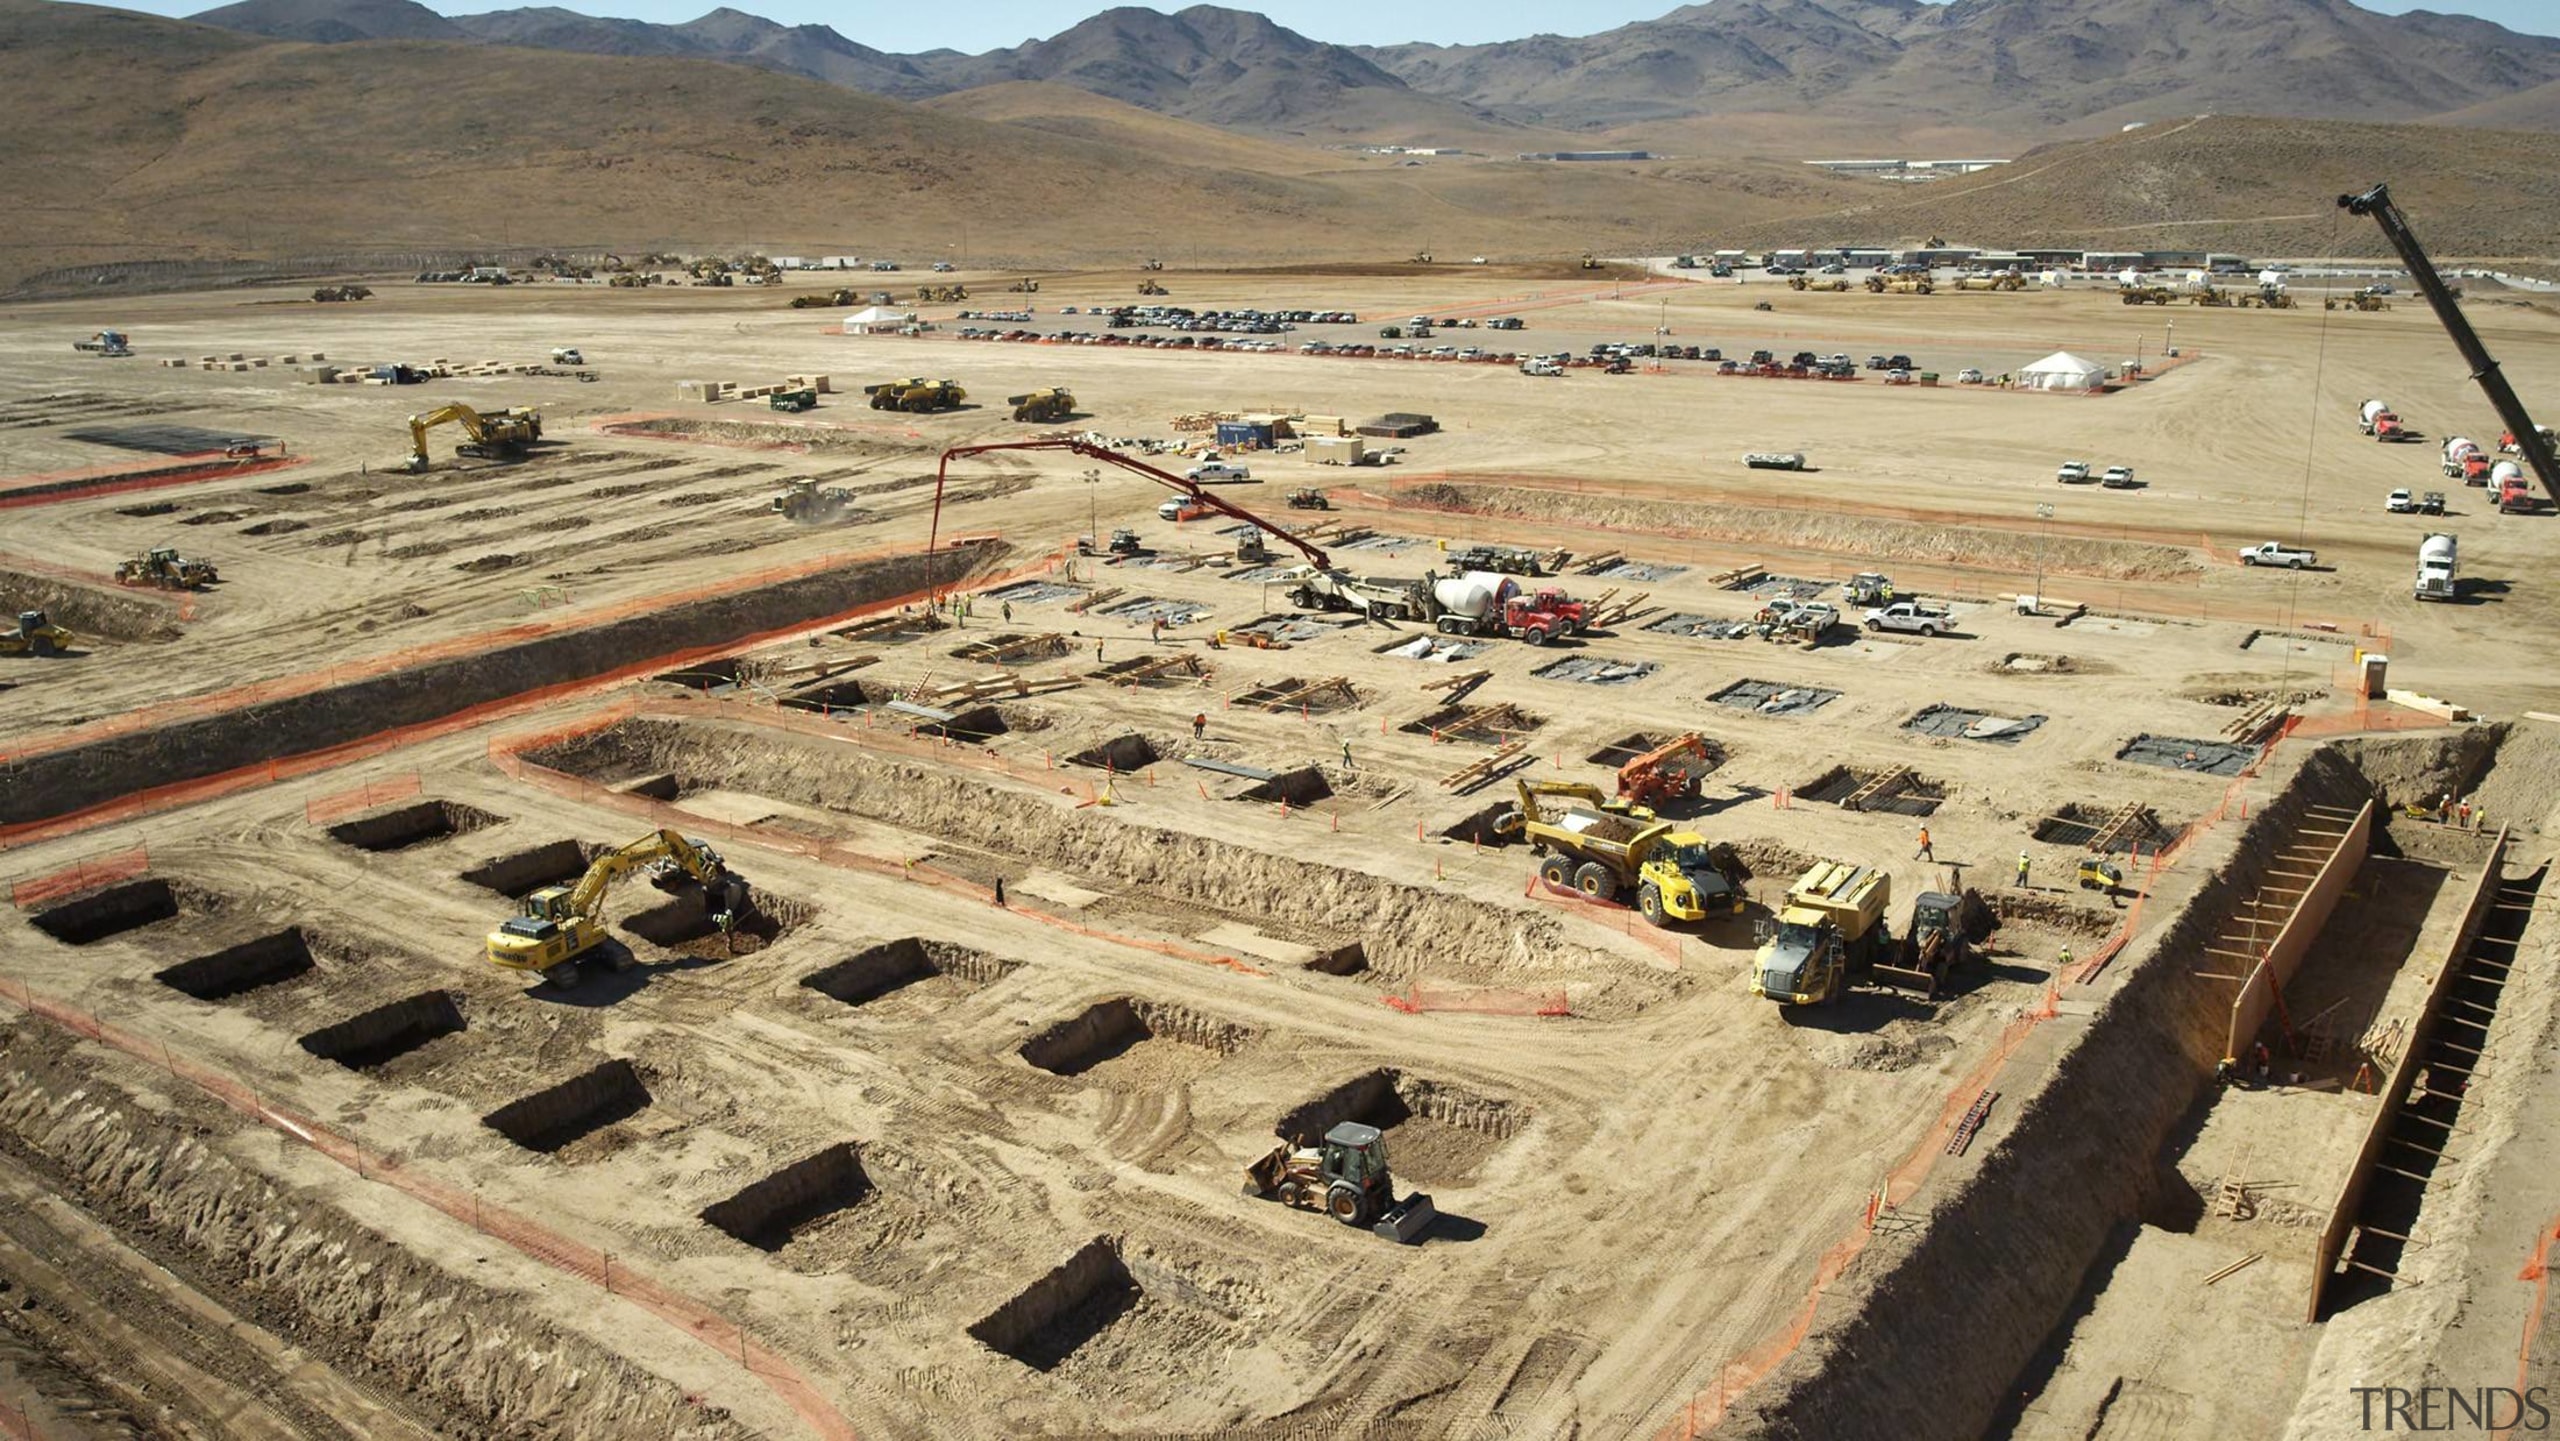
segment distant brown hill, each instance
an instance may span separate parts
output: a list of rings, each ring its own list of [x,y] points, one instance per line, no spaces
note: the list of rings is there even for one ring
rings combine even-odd
[[[452,43],[392,41],[319,45],[261,41],[196,24],[72,4],[0,0],[0,91],[12,95],[16,131],[0,158],[0,281],[76,263],[514,246],[956,252],[1001,265],[1124,263],[1152,254],[1209,264],[1398,257],[1420,248],[1512,258],[1649,250],[1694,227],[1708,200],[1740,221],[1842,200],[1845,188],[1805,196],[1792,166],[1775,197],[1616,167],[1467,163],[1410,167],[1310,149],[1302,153],[1341,169],[1312,175],[1292,151],[1090,101],[1083,116],[989,122],[748,67],[687,58],[597,56]],[[1146,126],[1167,151],[1129,141]]]
[[[1912,242],[1934,235],[1965,243],[2143,248],[2213,248],[2266,256],[2379,256],[2388,252],[2377,227],[2335,209],[2335,196],[2386,181],[2433,253],[2443,258],[2546,259],[2560,250],[2560,135],[2419,125],[2368,125],[2230,116],[2215,117],[2039,148],[2002,167],[1966,178],[1900,188],[1867,203],[1736,228],[1741,244]]]

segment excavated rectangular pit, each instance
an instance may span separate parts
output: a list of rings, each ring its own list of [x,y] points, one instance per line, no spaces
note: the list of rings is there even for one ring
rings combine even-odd
[[[2119,853],[2143,849],[2157,850],[2176,838],[2177,830],[2163,825],[2148,807],[2138,808],[2125,825],[2115,825],[2122,808],[2108,808],[2068,802],[2034,824],[2031,831],[2036,840],[2071,847]],[[2103,835],[2106,842],[2103,846],[2095,845]]]
[[[1743,678],[1712,694],[1709,699],[1715,703],[1768,716],[1797,717],[1811,714],[1840,696],[1837,691]]]
[[[1829,582],[1764,572],[1736,580],[1724,588],[1763,597],[1785,594],[1808,598],[1817,596],[1831,587]]]
[[[297,926],[190,959],[156,972],[153,979],[197,1000],[217,1001],[303,976],[314,968],[313,953],[303,930]]]
[[[2042,715],[2008,716],[1937,702],[1922,708],[1903,723],[1903,728],[1939,738],[1972,740],[2008,745],[2016,745],[2048,719]]]
[[[1995,671],[2006,674],[2066,674],[2075,672],[2080,666],[2071,655],[2018,652],[2006,655],[1991,668]]]
[[[1149,1041],[1165,1040],[1224,1056],[1243,1048],[1260,1034],[1255,1028],[1216,1019],[1185,1007],[1123,996],[1097,1002],[1070,1018],[1051,1025],[1024,1042],[1018,1052],[1030,1065],[1060,1076],[1078,1076],[1124,1056]]]
[[[1390,640],[1372,648],[1379,655],[1431,663],[1451,663],[1471,659],[1492,649],[1492,641],[1470,640],[1438,635],[1423,635]]]
[[[1335,1125],[1349,1120],[1374,1126],[1387,1134],[1389,1166],[1403,1185],[1464,1185],[1473,1179],[1483,1165],[1530,1120],[1526,1107],[1385,1066],[1356,1076],[1291,1109],[1278,1120],[1274,1133],[1292,1144],[1317,1142]]]
[[[2257,758],[2259,748],[2212,741],[2141,734],[2133,738],[2116,754],[2119,760],[2201,774],[2236,776]]]
[[[589,1135],[646,1109],[654,1100],[637,1070],[628,1059],[614,1059],[561,1083],[520,1098],[482,1116],[482,1123],[518,1146],[542,1154],[552,1154]]]
[[[797,689],[782,697],[780,703],[784,708],[825,713],[865,709],[895,697],[866,686],[861,681],[845,679],[829,681]]]
[[[1140,771],[1164,758],[1153,740],[1137,732],[1129,732],[1111,738],[1067,757],[1070,764],[1126,773]]]
[[[1542,679],[1596,685],[1618,685],[1631,683],[1653,674],[1660,667],[1652,661],[1624,661],[1589,655],[1566,656],[1534,669],[1530,674]]]
[[[1932,815],[1945,799],[1942,782],[1905,770],[1887,788],[1861,801],[1856,809],[1866,812],[1879,812],[1921,817]],[[1798,799],[1844,806],[1871,783],[1891,773],[1883,770],[1834,765],[1791,792]]]
[[[1475,705],[1461,703],[1443,706],[1398,728],[1402,733],[1428,736],[1438,742],[1452,741],[1495,745],[1530,733],[1544,726],[1547,717],[1513,704]]]
[[[1304,806],[1333,797],[1335,791],[1330,780],[1319,767],[1310,765],[1277,774],[1236,793],[1233,798],[1239,800]]]
[[[1145,1293],[1123,1258],[1121,1242],[1102,1235],[1084,1245],[1058,1266],[967,1329],[972,1338],[1038,1372],[1050,1372],[1136,1307]]]
[[[837,1143],[752,1183],[725,1199],[701,1210],[700,1220],[745,1244],[767,1252],[779,1252],[814,1227],[877,1194],[855,1143]]]
[[[218,910],[223,903],[221,897],[182,882],[147,877],[65,900],[31,914],[30,922],[56,940],[82,947],[184,915],[199,915]]]
[[[1472,846],[1508,846],[1521,838],[1517,832],[1506,834],[1497,829],[1497,823],[1519,809],[1516,799],[1505,799],[1490,804],[1459,819],[1441,832],[1444,838]]]
[[[967,743],[980,743],[997,736],[1007,734],[1012,728],[1011,720],[999,707],[982,705],[958,711],[947,721],[923,720],[915,725],[916,734],[935,736]]]
[[[628,782],[615,788],[623,793],[663,802],[671,802],[678,799],[685,791],[681,778],[672,773],[661,773]]]
[[[752,953],[774,943],[816,914],[811,906],[750,885],[747,913],[736,918],[725,941],[708,907],[709,896],[700,888],[689,884],[661,904],[622,919],[621,929],[657,946],[699,956],[714,957]]]
[[[862,1006],[929,980],[942,980],[951,993],[964,995],[1000,981],[1018,968],[1018,964],[971,947],[928,938],[911,936],[875,945],[802,978],[801,985],[849,1006]]]
[[[1680,612],[1661,617],[1645,625],[1644,630],[1685,638],[1725,640],[1743,638],[1752,634],[1757,627],[1755,622],[1694,613]]]
[[[488,859],[458,874],[461,880],[517,899],[545,886],[570,883],[580,877],[606,846],[563,839]]]
[[[986,602],[995,602],[998,606],[1007,605],[1051,604],[1074,599],[1088,593],[1083,587],[1038,580],[1026,580],[985,592],[975,603],[983,607]]]
[[[466,1023],[455,992],[432,990],[369,1010],[299,1037],[299,1043],[307,1053],[357,1071],[377,1069],[442,1037],[464,1031]]]
[[[449,801],[424,801],[343,822],[329,828],[328,833],[334,841],[373,853],[395,851],[500,824],[503,818],[461,803]]]
[[[1309,688],[1303,680],[1288,679],[1258,685],[1235,696],[1234,703],[1278,710],[1297,710],[1304,714],[1323,714],[1358,704],[1357,689],[1347,682]]]
[[[651,677],[656,681],[679,685],[698,691],[710,691],[732,688],[740,683],[742,676],[742,660],[733,656],[692,662]]]

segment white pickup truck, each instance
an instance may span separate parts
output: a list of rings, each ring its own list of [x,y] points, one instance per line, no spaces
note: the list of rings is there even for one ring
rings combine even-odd
[[[1743,458],[1747,468],[1803,471],[1806,465],[1806,457],[1800,453],[1755,453],[1747,453]]]
[[[1884,606],[1868,609],[1864,616],[1864,627],[1870,631],[1895,631],[1935,637],[1952,629],[1955,621],[1945,607],[1904,600]]]
[[[2276,541],[2268,541],[2241,551],[2239,557],[2242,564],[2250,566],[2273,566],[2298,570],[2317,564],[2316,552],[2310,549],[2290,547]]]
[[[2090,465],[2084,461],[2070,461],[2062,464],[2058,469],[2057,478],[2058,482],[2064,484],[2081,484],[2089,482],[2092,478]]]

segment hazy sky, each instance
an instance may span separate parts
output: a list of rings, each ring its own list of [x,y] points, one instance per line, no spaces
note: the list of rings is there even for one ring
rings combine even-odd
[[[1571,9],[1523,0],[1406,0],[1393,6],[1350,0],[1221,0],[1234,8],[1260,10],[1278,23],[1322,41],[1375,44],[1417,40],[1466,43],[1518,38],[1541,31],[1586,34],[1667,13],[1679,0],[1586,0]],[[862,43],[893,52],[945,47],[974,53],[1052,34],[1108,6],[1089,0],[1063,7],[1038,0],[981,0],[958,9],[886,3],[845,4],[835,0],[725,0],[733,7],[786,23],[823,23]],[[2363,0],[2365,7],[2394,14],[2416,8],[2477,15],[2523,31],[2560,35],[2560,4],[2552,0],[2432,0],[2423,6],[2404,0]],[[665,22],[690,21],[724,0],[547,0],[581,12]],[[423,0],[444,14],[503,9],[546,0]],[[184,14],[207,8],[219,0],[124,0],[132,7],[165,14]],[[1177,10],[1189,0],[1154,0],[1155,9]]]

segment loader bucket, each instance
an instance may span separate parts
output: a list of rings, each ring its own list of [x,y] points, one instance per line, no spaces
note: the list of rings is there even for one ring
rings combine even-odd
[[[1277,1147],[1245,1168],[1245,1194],[1267,1197],[1275,1192],[1285,1172],[1289,1152],[1287,1145]]]
[[[1389,1209],[1371,1228],[1380,1237],[1401,1243],[1410,1244],[1418,1240],[1438,1218],[1436,1208],[1429,1194],[1417,1192],[1409,1196],[1401,1203]]]

